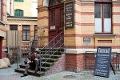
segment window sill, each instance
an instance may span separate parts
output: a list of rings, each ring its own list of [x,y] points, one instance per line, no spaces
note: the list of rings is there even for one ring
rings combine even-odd
[[[117,35],[115,34],[93,34],[93,37],[115,37]]]

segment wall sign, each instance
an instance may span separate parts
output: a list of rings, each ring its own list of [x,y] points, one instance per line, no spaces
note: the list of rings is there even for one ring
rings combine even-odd
[[[111,59],[111,47],[98,47],[97,49],[96,58],[94,71],[94,75],[103,77],[107,77],[108,79],[109,75],[109,71]]]
[[[91,42],[90,38],[83,38],[83,44],[86,45],[90,45],[90,40]]]
[[[50,29],[55,29],[55,26],[50,26]]]
[[[72,27],[74,27],[74,2],[67,2],[69,3],[65,3],[65,28]]]

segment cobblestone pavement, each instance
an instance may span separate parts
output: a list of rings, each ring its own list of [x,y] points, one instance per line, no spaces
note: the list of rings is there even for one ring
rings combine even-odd
[[[21,77],[23,78],[19,77],[23,74],[15,72],[14,73],[14,69],[18,67],[17,66],[16,64],[13,64],[11,67],[3,69],[0,69],[0,76],[3,76],[1,75],[5,76],[6,74],[6,77],[10,75],[18,75],[15,77],[17,77],[21,80],[120,80],[120,71],[116,71],[116,75],[114,75],[113,71],[110,71],[109,78],[102,77],[96,76],[93,75],[93,71],[82,71],[78,73],[73,72],[65,71],[58,73],[45,76],[39,77],[34,76],[30,75],[29,75],[25,77]],[[11,79],[14,80],[19,80],[17,79],[13,78],[15,79]],[[2,80],[1,78],[0,80]]]

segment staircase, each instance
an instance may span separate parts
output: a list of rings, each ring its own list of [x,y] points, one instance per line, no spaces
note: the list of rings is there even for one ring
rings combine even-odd
[[[45,72],[49,71],[50,69],[54,64],[54,63],[58,61],[58,60],[62,55],[63,53],[64,55],[63,41],[63,37],[61,36],[63,32],[60,33],[54,38],[45,46],[44,47],[39,49],[39,53],[37,54],[40,54],[40,62],[39,71],[35,74],[35,70],[31,68],[28,70],[28,74],[34,75],[36,76],[40,76],[38,77],[45,75]],[[15,69],[15,72],[19,72],[24,73],[25,69],[25,64],[21,64],[20,63],[19,68]],[[54,43],[52,42],[57,38],[59,37],[59,41],[58,39],[56,43],[53,44],[55,45],[50,45]]]

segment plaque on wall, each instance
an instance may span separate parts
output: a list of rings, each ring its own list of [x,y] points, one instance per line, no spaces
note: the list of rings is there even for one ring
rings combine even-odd
[[[90,45],[90,40],[91,42],[90,38],[83,38],[83,44],[86,45]]]
[[[94,74],[94,75],[103,77],[107,77],[108,79],[109,75],[109,71],[111,59],[111,47],[98,47],[97,50],[95,63]]]
[[[65,3],[65,28],[70,28],[74,27],[74,2],[67,2],[69,3]]]
[[[55,29],[55,26],[50,26],[50,29]]]

